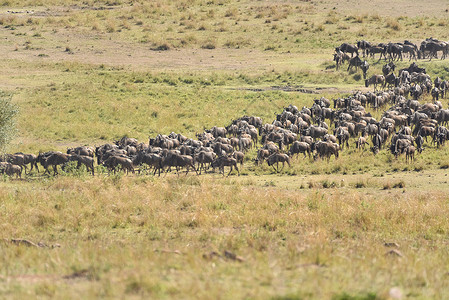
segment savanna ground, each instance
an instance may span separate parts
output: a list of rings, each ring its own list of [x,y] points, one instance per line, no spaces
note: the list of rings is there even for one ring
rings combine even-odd
[[[42,177],[34,173],[23,180],[3,179],[0,183],[0,224],[1,228],[0,291],[2,298],[48,297],[67,298],[168,298],[381,299],[398,296],[392,288],[398,289],[403,298],[444,299],[449,297],[448,222],[447,172],[449,160],[447,147],[437,149],[429,143],[413,164],[405,164],[403,157],[396,160],[384,149],[375,157],[367,151],[356,152],[352,141],[351,149],[344,151],[338,160],[312,162],[307,159],[295,158],[292,166],[275,175],[266,165],[254,167],[254,150],[248,154],[241,175],[224,178],[218,174],[157,178],[150,176],[97,175],[93,178],[83,171],[73,171],[55,178]],[[246,115],[260,116],[268,123],[287,105],[310,106],[314,98],[343,96],[357,89],[365,90],[360,74],[336,71],[331,61],[333,49],[341,43],[364,39],[375,42],[410,40],[417,42],[429,36],[449,40],[447,2],[442,0],[427,1],[425,5],[417,1],[179,1],[115,1],[1,0],[0,5],[1,90],[11,94],[20,111],[17,122],[17,138],[9,145],[8,152],[64,151],[68,146],[106,143],[125,135],[147,141],[149,135],[174,131],[191,137],[207,128],[228,125],[231,120]],[[449,63],[445,61],[420,61],[430,74],[448,79]],[[42,247],[13,243],[10,239],[24,239],[47,246]],[[371,62],[369,74],[380,73],[382,63]],[[314,93],[284,92],[284,87],[302,88]]]

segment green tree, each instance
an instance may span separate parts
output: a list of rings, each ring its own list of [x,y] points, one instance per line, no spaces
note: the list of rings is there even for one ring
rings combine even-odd
[[[17,107],[11,101],[12,96],[2,91],[0,91],[0,150],[4,150],[6,146],[11,140],[14,136],[16,132],[15,121],[15,116],[17,115],[18,111]]]

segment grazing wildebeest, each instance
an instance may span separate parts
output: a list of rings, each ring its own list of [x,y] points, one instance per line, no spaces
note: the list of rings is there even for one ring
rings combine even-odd
[[[337,52],[340,51],[346,53],[351,53],[351,57],[353,57],[354,52],[357,56],[359,55],[357,46],[356,45],[352,45],[347,43],[344,43],[335,49]]]
[[[345,144],[349,149],[349,140],[350,136],[349,131],[343,128],[344,127],[338,127],[336,131],[336,135],[342,150]]]
[[[215,138],[220,137],[226,137],[227,129],[223,127],[219,127],[216,126],[212,127],[211,131],[210,131]]]
[[[373,147],[376,147],[379,151],[382,147],[382,145],[383,141],[380,135],[378,134],[376,134],[372,136],[372,139]]]
[[[410,91],[410,95],[412,95],[415,100],[417,100],[422,96],[423,92],[423,90],[419,84],[415,84],[411,86]]]
[[[349,64],[347,70],[348,71],[350,71],[354,66],[356,71],[357,71],[358,67],[362,65],[362,60],[358,57],[360,56],[356,56],[352,58],[351,58],[349,62]]]
[[[137,146],[138,142],[138,140],[134,138],[130,138],[125,136],[120,139],[121,140],[115,141],[114,140],[114,144],[121,147],[126,147],[127,145],[136,146]],[[83,155],[85,154],[80,154]]]
[[[442,109],[437,112],[435,117],[438,122],[438,124],[445,125],[447,125],[449,121],[449,109]]]
[[[439,89],[440,89],[441,97],[441,98],[445,98],[446,92],[449,88],[449,81],[445,80],[441,82]]]

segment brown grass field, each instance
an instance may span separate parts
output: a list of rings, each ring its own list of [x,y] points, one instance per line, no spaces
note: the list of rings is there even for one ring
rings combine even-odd
[[[156,177],[149,175],[109,175],[101,170],[93,177],[83,170],[72,169],[55,178],[34,173],[20,179],[0,177],[0,299],[54,298],[61,299],[98,298],[143,299],[449,299],[449,212],[448,184],[449,150],[426,143],[426,150],[410,165],[402,157],[397,160],[384,149],[375,158],[369,151],[358,152],[352,147],[337,160],[312,162],[301,157],[293,159],[293,166],[275,174],[268,166],[254,166],[255,149],[248,154],[240,176],[224,177],[218,174]],[[8,93],[19,109],[16,138],[8,145],[6,152],[61,150],[77,145],[99,145],[127,135],[148,143],[148,136],[175,131],[191,136],[215,125],[224,126],[242,115],[259,115],[269,124],[286,105],[311,106],[313,98],[344,96],[354,90],[365,90],[360,74],[334,70],[332,50],[342,43],[364,39],[375,42],[411,40],[417,42],[429,36],[449,41],[449,4],[442,0],[426,1],[280,1],[187,0],[183,1],[67,0],[0,0],[0,46],[1,58],[0,89]],[[449,79],[449,64],[446,60],[418,61],[432,75]],[[313,94],[281,91],[289,86],[311,90]],[[379,73],[383,63],[371,62],[370,74]],[[406,59],[398,67],[410,65]]]

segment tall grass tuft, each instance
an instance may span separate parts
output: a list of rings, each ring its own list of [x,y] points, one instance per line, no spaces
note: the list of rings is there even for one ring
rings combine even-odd
[[[393,19],[391,18],[387,20],[386,25],[387,28],[390,28],[395,31],[400,31],[402,28],[400,24],[397,20],[398,19]]]
[[[15,117],[18,113],[18,109],[11,101],[11,95],[7,94],[0,90],[0,150],[3,150],[15,135],[16,131],[15,122]]]

